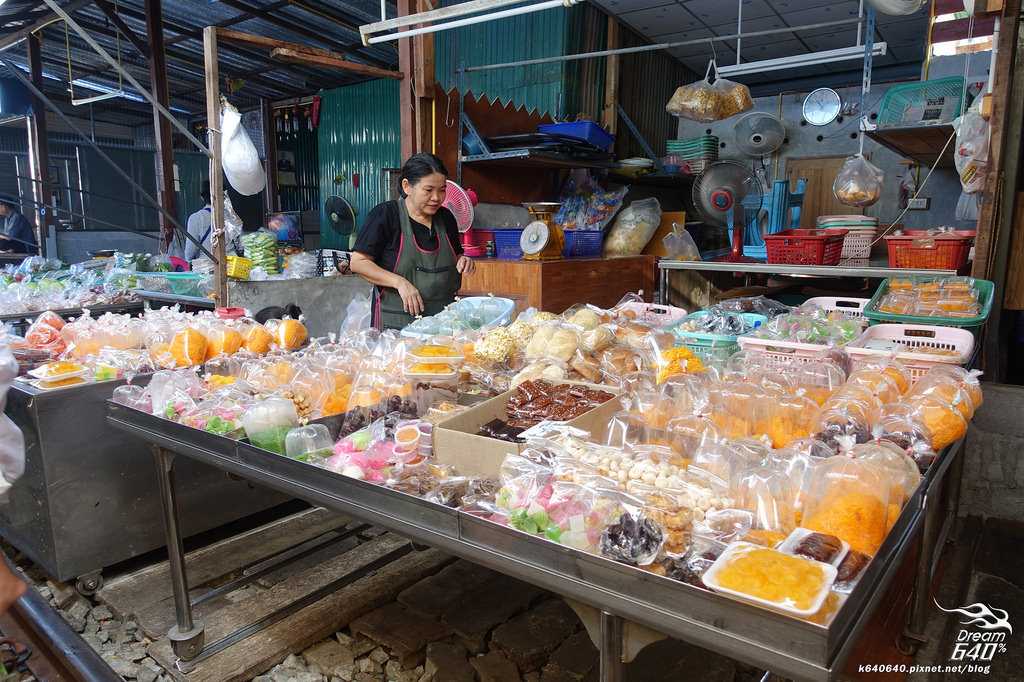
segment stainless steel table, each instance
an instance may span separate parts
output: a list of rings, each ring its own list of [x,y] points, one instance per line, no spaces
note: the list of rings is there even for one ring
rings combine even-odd
[[[0,509],[0,534],[57,580],[77,580],[83,592],[93,591],[100,585],[101,569],[164,546],[164,529],[157,482],[153,475],[150,448],[146,441],[110,427],[105,418],[105,402],[121,381],[99,382],[45,392],[17,380],[8,393],[6,412],[25,435],[26,471],[13,485]],[[183,519],[183,531],[190,536],[285,502],[288,498],[243,481],[231,480],[223,473],[197,462],[191,462],[179,472],[186,487],[182,495],[190,507]],[[141,376],[134,381],[144,385],[149,377]]]
[[[180,663],[186,669],[223,645],[224,640],[205,644],[202,624],[192,618],[178,524],[179,507],[174,480],[174,464],[180,457],[201,462],[305,500],[397,532],[402,535],[597,608],[602,612],[601,679],[606,682],[621,680],[621,619],[627,619],[666,634],[796,680],[835,680],[898,569],[914,545],[923,525],[933,530],[919,564],[930,573],[937,526],[945,509],[939,503],[940,489],[952,464],[960,458],[960,443],[950,447],[930,469],[856,587],[828,627],[793,618],[531,536],[481,518],[271,453],[244,443],[202,432],[108,401],[108,420],[114,427],[153,444],[161,485],[178,623],[169,634]],[[928,581],[918,578],[918,603],[926,603]]]
[[[735,273],[746,275],[772,275],[782,277],[807,278],[848,278],[881,279],[892,277],[921,275],[936,276],[957,275],[955,270],[927,270],[891,268],[881,262],[871,261],[859,266],[818,266],[784,265],[761,263],[731,263],[712,261],[683,261],[663,259],[658,261],[659,273],[659,301],[664,304],[670,304],[668,280],[669,272],[676,270]]]
[[[144,305],[142,301],[130,301],[121,303],[109,304],[102,304],[80,308],[55,309],[51,311],[65,318],[82,316],[84,310],[88,309],[93,316],[98,316],[108,312],[115,313],[127,313],[134,314],[143,312]],[[18,313],[6,313],[0,314],[0,322],[14,322],[18,326],[26,326],[45,311],[38,310]]]

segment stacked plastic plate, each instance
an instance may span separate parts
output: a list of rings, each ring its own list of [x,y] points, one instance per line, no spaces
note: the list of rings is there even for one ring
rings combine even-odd
[[[870,257],[871,246],[878,229],[878,218],[861,215],[828,215],[817,217],[817,228],[822,229],[844,229],[848,230],[843,244],[842,259],[866,259]]]
[[[694,138],[667,141],[666,146],[667,155],[675,160],[681,168],[682,172],[695,175],[704,171],[708,165],[718,160],[719,146],[719,140],[717,136],[705,134]]]

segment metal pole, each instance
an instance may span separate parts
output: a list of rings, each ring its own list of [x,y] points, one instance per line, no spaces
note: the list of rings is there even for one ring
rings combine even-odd
[[[857,38],[856,45],[859,46],[862,44],[863,23],[864,11],[864,0],[860,0],[859,4],[858,13],[857,34]]]
[[[203,152],[209,155],[210,151],[176,118],[147,90],[127,71],[115,60],[66,12],[53,0],[42,0],[48,6],[59,16],[100,56],[126,80],[158,111]]]
[[[124,180],[137,191],[170,220],[175,227],[188,239],[198,245],[197,240],[187,233],[175,217],[165,213],[163,207],[142,187],[137,183],[88,136],[83,133],[77,125],[38,88],[22,73],[21,69],[0,55],[0,63],[37,98],[56,114],[69,129],[79,136]],[[209,257],[214,258],[209,252],[199,244],[199,249]]]
[[[930,604],[932,574],[931,567],[936,542],[941,526],[940,520],[943,508],[938,489],[933,494],[924,496],[922,502],[924,509],[924,521],[917,560],[910,611],[907,624],[900,639],[901,651],[916,652],[919,647],[928,641],[924,634],[926,617]]]
[[[173,470],[174,454],[154,444],[153,450],[158,476],[158,485],[161,497],[171,580],[176,613],[176,624],[168,631],[168,638],[171,642],[174,653],[180,658],[186,661],[193,659],[202,651],[204,644],[204,624],[194,619],[188,589],[183,545],[178,522],[178,512]]]
[[[737,23],[736,57],[736,64],[741,65],[742,26],[742,14],[743,0],[738,0],[737,5],[738,12]]]
[[[600,617],[600,682],[622,682],[624,678],[623,651],[623,621],[620,617],[602,610]]]
[[[211,244],[214,252],[215,269],[214,273],[216,302],[219,307],[228,307],[228,300],[224,235],[224,197],[221,149],[219,76],[217,46],[217,27],[207,26],[203,32],[204,42],[205,84],[208,138],[211,151],[210,155],[209,174],[212,216]]]
[[[464,71],[469,72],[490,70],[548,63],[580,60],[669,49],[675,47],[713,42],[737,40],[743,37],[755,37],[803,31],[855,23],[860,20],[854,18],[777,29],[772,29],[746,33],[742,35],[737,34],[679,41],[625,48],[620,48],[567,55],[467,67]]]
[[[51,189],[48,176],[49,164],[48,139],[45,105],[40,99],[32,98],[32,113],[27,122],[30,174],[34,182],[30,189],[37,205],[35,216],[36,241],[41,255],[47,255],[46,244],[49,235],[52,218],[49,206],[52,202]],[[43,80],[41,53],[42,47],[40,34],[30,34],[27,43],[27,53],[30,76],[35,86],[42,88]]]

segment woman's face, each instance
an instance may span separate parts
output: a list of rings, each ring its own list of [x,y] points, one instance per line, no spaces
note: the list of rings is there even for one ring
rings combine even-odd
[[[434,173],[420,179],[414,185],[407,180],[402,180],[402,187],[411,208],[421,214],[433,216],[439,209],[445,200],[446,186],[446,177],[440,173]]]

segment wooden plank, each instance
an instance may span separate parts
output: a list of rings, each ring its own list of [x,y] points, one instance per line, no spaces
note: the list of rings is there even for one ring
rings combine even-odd
[[[416,36],[413,40],[413,82],[415,102],[416,144],[416,152],[434,152],[434,137],[435,116],[434,112],[435,72],[435,33]],[[423,12],[432,9],[428,0],[418,0],[418,11]]]
[[[604,259],[573,259],[543,262],[541,270],[541,310],[559,314],[576,303],[587,302],[606,308],[614,306],[626,293],[643,291],[645,301],[652,301],[655,285],[656,257],[643,255]]]
[[[284,518],[186,554],[186,563],[190,580],[195,587],[232,574],[244,567],[347,524],[348,518],[321,508],[313,508]],[[121,618],[131,618],[141,609],[172,598],[168,563],[164,561],[139,571],[111,580],[98,593],[97,598]]]
[[[213,258],[215,262],[214,281],[214,299],[217,306],[228,307],[226,264],[226,252],[224,236],[224,195],[221,153],[219,72],[217,42],[217,27],[206,27],[203,32],[204,44],[205,86],[207,117],[208,145],[210,152],[209,174],[212,214],[212,233],[211,242]]]
[[[174,657],[167,639],[161,639],[149,648],[149,654],[170,671],[173,677],[180,682],[241,682],[269,669],[292,652],[298,652],[335,633],[356,618],[394,600],[398,593],[420,580],[441,570],[452,558],[433,549],[412,553],[318,601],[264,630],[200,662],[190,674],[185,675],[177,671]],[[207,622],[206,642],[214,641],[224,630],[218,613],[216,621]],[[398,536],[388,534],[375,542],[390,546]],[[361,549],[371,547],[370,542]]]
[[[389,70],[350,61],[336,55],[325,55],[307,51],[301,46],[293,47],[277,47],[272,49],[270,53],[271,57],[285,62],[292,63],[328,67],[346,71],[373,78],[388,78],[401,80],[405,77],[402,72]]]
[[[400,87],[400,96],[399,105],[401,158],[403,162],[416,153],[417,141],[416,127],[415,95],[411,78],[403,78]],[[410,76],[414,73],[414,60],[412,40],[408,38],[397,40],[399,57],[399,71]],[[412,0],[397,0],[397,16],[402,17],[412,13]]]
[[[1012,238],[1007,271],[1007,278],[1005,288],[1004,307],[1013,310],[1024,310],[1024,192],[1018,192],[1016,196],[1014,216],[1014,232]]]
[[[618,99],[618,90],[620,67],[620,58],[617,54],[608,57],[606,61],[605,90],[601,123],[612,135],[616,135],[618,117],[617,113]],[[607,49],[615,49],[619,47],[619,24],[617,19],[609,14],[607,29]]]
[[[515,261],[491,259],[478,259],[473,273],[463,276],[463,283],[460,295],[493,295],[511,298],[517,302],[517,307],[524,309],[531,307],[540,308],[541,303],[540,272],[540,263],[536,261]]]
[[[1006,122],[1009,108],[1019,24],[1018,17],[1021,7],[1021,0],[1008,0],[1005,4],[1001,21],[999,44],[996,49],[996,60],[994,69],[990,77],[992,81],[993,114],[990,118],[989,170],[982,193],[975,244],[975,254],[972,269],[973,276],[992,280],[990,267],[995,241],[993,237],[998,216],[1003,181],[1002,162]]]

